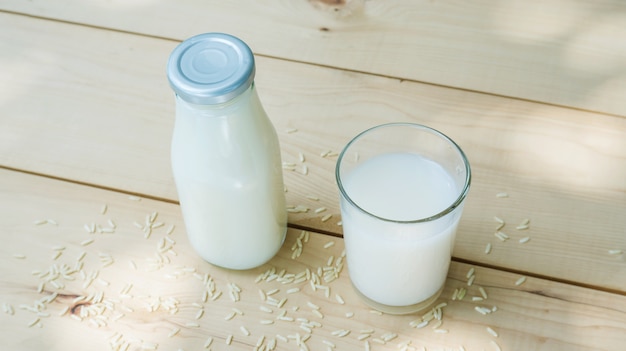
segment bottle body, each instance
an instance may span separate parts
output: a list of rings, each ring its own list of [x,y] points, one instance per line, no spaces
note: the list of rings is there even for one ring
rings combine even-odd
[[[282,172],[282,165],[277,135],[259,100],[254,84],[236,98],[222,104],[202,105],[190,103],[176,96],[176,118],[171,148],[172,167],[186,229],[191,244],[200,256],[212,264],[231,269],[247,269],[259,266],[271,259],[281,247],[285,237],[287,220]]]

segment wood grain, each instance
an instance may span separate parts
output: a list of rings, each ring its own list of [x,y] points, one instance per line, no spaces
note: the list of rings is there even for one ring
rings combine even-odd
[[[339,2],[336,12],[331,6],[318,6],[324,1],[254,1],[236,2],[187,0],[173,4],[166,1],[147,1],[139,2],[62,0],[52,3],[44,0],[24,1],[2,0],[0,9],[106,28],[180,40],[206,31],[222,31],[240,36],[251,45],[257,54],[417,81],[538,101],[625,116],[626,104],[623,97],[626,91],[626,49],[621,38],[626,37],[626,6],[618,0],[605,0],[593,3],[565,0],[547,4],[523,4],[484,0],[471,2],[459,1],[438,2],[405,0],[392,2],[356,0]]]
[[[260,95],[279,133],[284,161],[297,162],[302,152],[310,173],[285,172],[288,204],[309,206],[308,213],[290,215],[290,224],[340,235],[338,197],[334,176],[335,157],[320,157],[327,149],[337,152],[357,133],[376,124],[397,121],[421,122],[443,131],[459,143],[471,161],[474,179],[454,253],[456,258],[616,291],[624,291],[626,276],[623,255],[608,255],[609,249],[625,250],[626,204],[626,139],[626,121],[621,118],[310,65],[259,57],[257,81]],[[1,32],[3,80],[0,84],[1,97],[0,162],[2,166],[175,202],[176,194],[169,165],[169,143],[173,121],[173,100],[164,76],[164,62],[176,42],[2,13],[0,20],[13,30]],[[493,236],[496,215],[506,220],[511,240],[502,244]],[[513,228],[525,218],[531,219],[531,229],[522,233]],[[491,254],[484,255],[484,247],[490,241],[494,248]],[[497,200],[495,193],[507,191],[511,197]],[[521,246],[517,240],[529,235],[532,241]],[[318,207],[328,208],[322,215],[313,212]],[[323,214],[334,215],[326,222],[320,221]]]
[[[341,257],[343,240],[310,232],[301,257],[292,260],[291,247],[302,231],[291,229],[281,252],[266,265],[250,271],[229,271],[214,267],[198,258],[187,243],[178,205],[147,199],[131,199],[126,194],[0,169],[0,210],[12,216],[0,216],[2,278],[0,284],[0,304],[13,306],[14,314],[1,313],[0,334],[6,348],[25,350],[61,350],[72,349],[111,350],[118,344],[129,343],[129,351],[155,346],[158,350],[201,349],[209,337],[213,338],[212,350],[250,350],[263,337],[262,345],[277,340],[278,349],[298,350],[295,338],[311,334],[306,344],[310,350],[325,349],[324,340],[334,343],[337,350],[364,349],[363,330],[372,330],[368,340],[374,350],[397,350],[399,344],[411,342],[414,348],[441,349],[495,349],[494,341],[504,350],[522,349],[545,350],[620,350],[626,340],[626,297],[530,277],[520,286],[514,285],[520,275],[474,266],[476,278],[472,286],[467,286],[466,274],[472,266],[453,262],[441,301],[445,303],[441,327],[447,331],[445,335],[434,331],[435,321],[420,330],[409,325],[422,314],[403,316],[377,315],[360,301],[351,288],[347,270],[343,268],[338,279],[326,284],[331,289],[327,298],[323,289],[313,291],[309,283],[283,283],[268,277],[256,283],[257,278],[272,268],[282,277],[326,266],[330,256]],[[85,277],[99,271],[97,278],[87,286],[80,270],[54,279],[65,286],[57,289],[49,280],[50,275],[38,276],[37,270],[46,273],[52,265],[73,267],[82,260]],[[109,307],[80,321],[70,315],[80,315],[80,305],[99,306],[92,299],[103,293],[103,304]],[[147,237],[133,222],[143,223],[152,213],[157,213],[156,221],[165,223]],[[295,319],[302,318],[321,323],[308,334],[297,320],[289,321],[276,318],[282,314]],[[94,223],[108,229],[110,219],[116,224],[114,233],[88,233],[83,225]],[[43,304],[40,315],[27,309],[54,293],[59,294],[53,302]],[[281,309],[262,300],[258,290],[278,300],[287,299]],[[157,254],[160,240],[167,237],[173,239],[172,250]],[[454,289],[465,288],[469,291],[462,301],[451,299]],[[472,296],[479,296],[478,286],[486,289],[488,300],[472,302]],[[241,288],[238,302],[229,298],[232,283]],[[485,316],[474,310],[477,305],[498,310]],[[397,337],[381,346],[376,341],[393,332]],[[344,338],[331,335],[335,330],[351,330]],[[206,290],[211,290],[216,299],[203,299]],[[235,336],[229,348],[224,342],[229,334]],[[499,333],[497,339],[487,332],[487,326]],[[115,261],[109,265],[102,262],[107,254]],[[287,343],[276,339],[278,334],[289,339]],[[42,280],[45,284],[40,294],[36,291]],[[210,288],[205,277],[210,277],[215,287]],[[241,331],[242,325],[251,333],[248,337]],[[324,318],[312,311],[315,304]],[[335,243],[332,247],[323,248],[329,240]],[[70,313],[59,316],[68,305]],[[271,313],[263,311],[260,306],[271,308]],[[337,294],[343,298],[345,305],[338,302]],[[94,242],[84,246],[80,244],[90,239]],[[271,325],[262,324],[261,320],[273,321]],[[301,291],[288,293],[295,286]],[[53,220],[38,225],[38,220]],[[167,235],[170,225],[176,228]],[[40,321],[28,328],[38,317]],[[235,317],[225,320],[233,312]]]

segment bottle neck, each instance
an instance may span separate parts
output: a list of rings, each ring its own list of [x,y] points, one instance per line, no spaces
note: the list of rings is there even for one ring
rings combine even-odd
[[[248,104],[256,103],[259,101],[254,82],[252,82],[250,86],[242,93],[234,98],[226,102],[217,104],[197,104],[188,102],[184,100],[178,95],[176,95],[176,102],[178,107],[188,110],[202,111],[210,114],[211,112],[222,114],[226,113],[227,111],[236,109]]]

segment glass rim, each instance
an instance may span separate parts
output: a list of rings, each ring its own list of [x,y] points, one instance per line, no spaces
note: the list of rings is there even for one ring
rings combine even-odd
[[[441,132],[435,129],[418,123],[402,122],[396,122],[378,125],[367,129],[363,131],[350,140],[339,154],[335,170],[335,175],[339,190],[341,194],[349,203],[360,211],[370,216],[387,222],[408,224],[415,223],[424,223],[436,220],[445,216],[453,211],[462,204],[468,194],[471,182],[471,171],[469,162],[463,150],[450,138]],[[340,172],[341,165],[345,155],[350,146],[367,134],[373,131],[389,127],[403,127],[401,126],[424,130],[440,137],[451,144],[459,154],[464,164],[466,173],[464,185],[459,195],[454,202],[443,210],[431,216],[412,220],[395,220],[379,216],[364,209],[353,201],[351,197],[347,194],[342,182]]]

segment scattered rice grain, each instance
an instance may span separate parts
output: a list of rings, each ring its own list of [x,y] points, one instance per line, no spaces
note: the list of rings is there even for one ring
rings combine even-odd
[[[325,207],[320,207],[321,208],[317,208],[315,211],[315,213],[319,214],[320,213],[325,211],[328,209]]]
[[[27,325],[28,327],[32,327],[35,326],[35,325],[40,323],[40,318],[36,318]]]
[[[525,237],[520,239],[519,238],[519,243],[522,244],[529,242],[531,238],[529,237]]]
[[[523,276],[519,278],[515,283],[516,286],[519,286],[525,283],[527,278],[528,277]]]
[[[244,335],[249,336],[250,336],[250,332],[249,331],[245,326],[241,326],[240,329]]]
[[[493,329],[490,327],[486,327],[487,332],[492,335],[492,336],[497,338],[498,337],[498,333]]]
[[[479,291],[484,299],[487,299],[488,297],[488,296],[485,289],[483,287],[479,287]]]
[[[339,337],[344,337],[350,334],[351,331],[346,329],[342,329],[340,330],[336,330],[332,332],[331,331],[331,335]]]
[[[343,305],[344,303],[345,305],[345,302],[343,298],[338,294],[335,294],[335,297],[338,303]]]
[[[329,220],[332,216],[332,214],[328,214],[324,216],[321,219],[322,222],[325,222]]]
[[[473,276],[475,272],[475,268],[473,267],[469,269],[466,275],[467,280],[468,279]]]
[[[623,252],[623,250],[617,249],[610,249],[612,250],[608,250],[608,254],[611,255],[621,255]]]
[[[476,276],[474,275],[472,275],[467,282],[468,287],[469,286],[472,286]]]
[[[319,310],[315,309],[313,309],[312,312],[318,317],[322,319],[324,318],[324,316]]]
[[[180,332],[180,328],[175,327],[177,328],[172,329],[168,335],[168,338],[174,337],[176,335]]]
[[[206,349],[210,348],[213,342],[213,337],[208,337],[203,346],[204,346],[205,350]]]
[[[497,193],[496,196],[498,198],[507,198],[509,196],[508,193],[504,192],[499,192],[501,193]]]
[[[88,239],[83,241],[79,244],[82,246],[86,246],[92,244],[94,241],[94,239]]]

